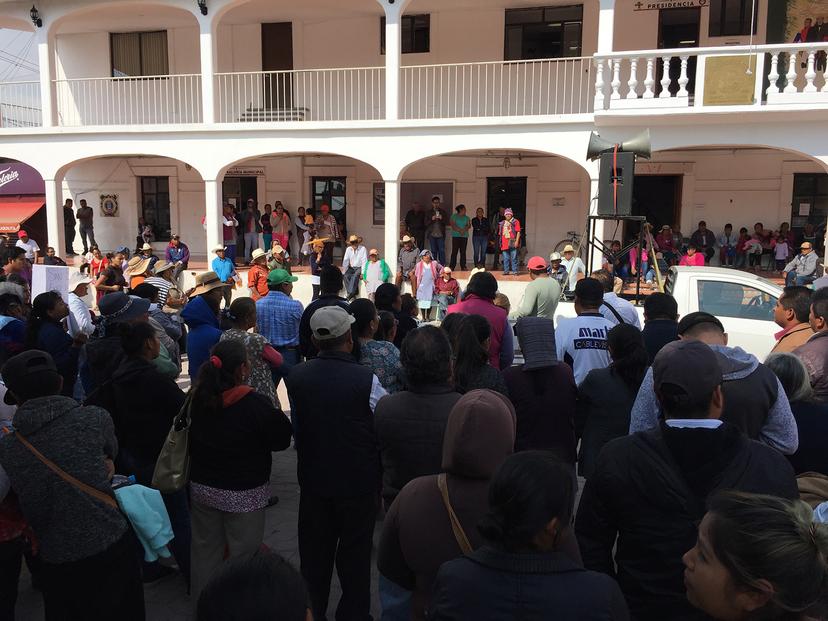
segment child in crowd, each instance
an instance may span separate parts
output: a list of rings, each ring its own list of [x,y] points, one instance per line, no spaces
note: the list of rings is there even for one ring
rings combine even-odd
[[[669,268],[667,262],[664,258],[663,253],[657,252],[655,256],[661,280],[664,279]],[[654,267],[652,267],[647,272],[645,278],[646,284],[653,284],[656,277],[656,271]]]
[[[697,252],[697,249],[693,243],[688,243],[687,248],[687,252],[681,259],[679,266],[704,266],[704,255]]]
[[[498,292],[493,300],[493,304],[498,307],[503,308],[507,313],[510,313],[511,307],[510,300],[504,293]]]
[[[739,236],[736,242],[735,249],[735,267],[738,269],[744,269],[747,261],[746,245],[750,240],[750,238],[746,227],[741,227],[739,231]]]
[[[790,248],[787,239],[784,237],[779,237],[775,240],[774,253],[777,271],[782,271],[785,267],[788,261],[790,254]]]
[[[419,325],[418,316],[419,312],[417,302],[413,295],[409,293],[401,294],[401,315],[405,316],[409,316],[415,320]]]
[[[720,262],[721,266],[734,266],[736,255],[736,251],[738,239],[734,233],[732,224],[729,223],[724,226],[724,232],[719,236],[718,241],[720,248]]]

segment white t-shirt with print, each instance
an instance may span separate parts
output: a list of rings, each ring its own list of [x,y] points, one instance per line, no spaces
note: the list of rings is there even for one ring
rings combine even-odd
[[[556,329],[556,342],[558,359],[572,365],[576,384],[580,384],[592,369],[609,367],[611,361],[606,342],[607,334],[614,324],[599,314],[583,314],[573,318],[561,318]]]
[[[16,243],[16,247],[24,249],[26,253],[25,256],[30,261],[34,261],[35,257],[35,253],[40,251],[38,244],[33,239],[29,238],[27,242],[23,242],[20,238]]]

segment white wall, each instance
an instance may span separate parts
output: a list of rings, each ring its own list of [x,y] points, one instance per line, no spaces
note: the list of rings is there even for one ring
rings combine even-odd
[[[144,157],[139,158],[108,158],[88,161],[77,164],[66,173],[62,188],[64,198],[74,198],[76,208],[81,199],[86,199],[95,212],[95,238],[103,252],[111,251],[122,244],[134,248],[139,214],[140,190],[138,176],[170,176],[171,225],[174,232],[178,232],[195,253],[206,253],[206,241],[201,219],[205,212],[205,195],[200,175],[193,169],[188,170],[184,164],[167,158]],[[117,194],[119,209],[116,217],[104,217],[100,211],[100,198],[102,194]],[[78,252],[83,248],[79,235],[75,238],[75,248]],[[159,251],[167,245],[160,242],[154,245]]]

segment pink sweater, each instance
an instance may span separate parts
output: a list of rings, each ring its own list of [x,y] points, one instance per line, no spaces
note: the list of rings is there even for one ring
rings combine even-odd
[[[697,252],[693,256],[687,255],[682,257],[679,263],[680,266],[704,266],[705,263],[704,258],[704,254]]]

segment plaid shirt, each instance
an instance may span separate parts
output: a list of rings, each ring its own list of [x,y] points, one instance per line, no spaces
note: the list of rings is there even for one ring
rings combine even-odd
[[[294,300],[280,291],[270,291],[268,295],[256,301],[258,331],[266,338],[273,347],[299,346],[299,325],[304,308],[301,302]]]

